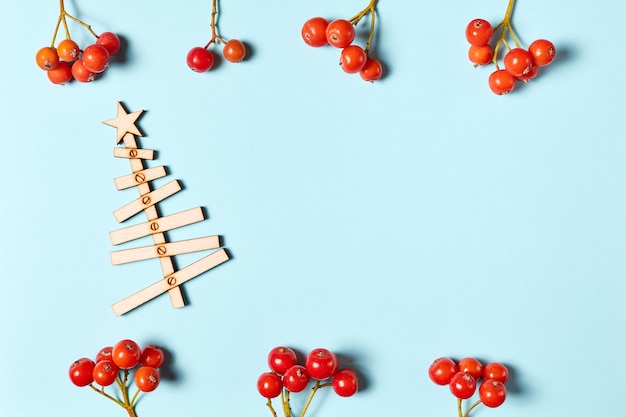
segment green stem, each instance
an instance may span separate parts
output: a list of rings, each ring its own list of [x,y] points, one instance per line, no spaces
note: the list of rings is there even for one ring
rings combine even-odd
[[[457,406],[458,416],[460,417],[464,417],[462,411],[462,399],[458,398],[457,399]]]
[[[268,408],[269,408],[271,412],[274,417],[277,417],[277,414],[273,406],[272,407],[271,399],[268,398],[268,399],[266,404]]]
[[[463,417],[468,417],[469,413],[483,401],[480,400],[478,400],[472,404],[466,411]]]
[[[86,28],[94,37],[98,38],[98,35],[92,30],[91,26],[79,19],[69,14],[65,9],[64,0],[59,0],[60,11],[55,28],[53,34],[51,45],[53,47],[55,46],[56,40],[61,23],[63,23],[66,39],[71,39],[69,28],[67,22],[67,18],[72,20]]]
[[[123,407],[125,406],[124,403],[123,403],[116,398],[110,395],[104,391],[104,387],[101,389],[96,388],[92,383],[88,386],[93,389],[96,392],[100,394],[114,402],[119,405]]]
[[[312,390],[308,398],[300,415],[300,417],[304,417],[307,410],[314,396],[319,389],[322,388],[329,386],[332,386],[332,383],[329,383],[321,384],[321,381],[318,380],[312,389]]]
[[[369,5],[351,18],[348,21],[354,25],[357,25],[363,17],[370,13],[370,19],[371,21],[370,26],[370,30],[367,42],[364,50],[367,56],[369,56],[369,51],[371,43],[373,38],[375,26],[375,6],[378,0],[370,0]]]
[[[498,39],[494,48],[493,61],[496,67],[496,69],[500,69],[498,62],[498,53],[501,45],[504,45],[507,50],[511,50],[511,46],[509,44],[506,39],[507,33],[509,34],[517,47],[521,47],[520,43],[511,23],[512,14],[515,0],[509,0],[505,14],[504,18],[495,26],[494,31],[495,32],[499,30],[501,31]]]
[[[130,404],[129,404],[131,408],[134,408],[134,406],[139,395],[141,391],[138,388],[137,390],[130,401]]]

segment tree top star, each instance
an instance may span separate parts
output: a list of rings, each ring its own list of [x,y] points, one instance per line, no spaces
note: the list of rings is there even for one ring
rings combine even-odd
[[[129,113],[126,111],[120,102],[117,103],[117,118],[107,120],[102,123],[117,128],[117,143],[119,144],[127,132],[138,136],[143,136],[135,124],[139,117],[140,117],[144,110],[140,110],[135,112]]]

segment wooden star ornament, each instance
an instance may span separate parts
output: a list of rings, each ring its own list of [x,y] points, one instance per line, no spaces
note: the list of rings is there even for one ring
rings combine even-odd
[[[105,124],[117,128],[117,145],[121,142],[126,134],[130,133],[137,136],[143,136],[135,124],[144,111],[145,110],[141,110],[130,113],[129,114],[120,102],[117,102],[117,117],[103,122]]]

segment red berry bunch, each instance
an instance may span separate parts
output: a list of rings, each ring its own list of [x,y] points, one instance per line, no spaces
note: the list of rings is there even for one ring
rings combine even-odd
[[[289,402],[291,393],[296,393],[304,391],[312,380],[315,381],[312,389],[299,417],[304,416],[316,392],[321,388],[332,386],[336,394],[343,397],[353,396],[358,391],[358,380],[355,372],[349,368],[339,369],[336,355],[327,349],[323,348],[317,348],[310,351],[306,357],[305,364],[299,364],[295,352],[291,348],[280,346],[272,349],[268,355],[268,364],[271,371],[262,373],[257,380],[257,388],[260,394],[267,399],[267,405],[273,415],[277,415],[271,401],[272,398],[281,397],[281,403],[285,417],[291,417],[293,413]]]
[[[100,35],[96,34],[89,25],[66,12],[63,0],[60,0],[60,14],[53,35],[51,46],[41,48],[36,55],[36,63],[41,69],[45,70],[50,81],[55,84],[64,84],[74,79],[81,82],[91,82],[108,67],[110,57],[118,53],[121,47],[121,42],[118,36],[111,32],[105,32]],[[68,18],[84,27],[96,38],[95,42],[82,50],[76,42],[71,39],[67,22]],[[64,26],[66,38],[57,44],[56,39],[61,22]]]
[[[467,417],[472,410],[482,403],[489,408],[499,407],[506,399],[506,390],[505,385],[508,379],[508,369],[502,363],[492,362],[484,365],[476,359],[471,357],[464,358],[457,362],[447,357],[441,357],[432,362],[428,370],[429,377],[436,385],[448,385],[451,392],[457,399],[458,417]],[[463,414],[462,408],[462,402],[474,396],[478,385],[479,399],[469,406]]]
[[[243,42],[237,39],[226,40],[218,35],[216,22],[217,10],[217,0],[212,0],[212,15],[210,24],[212,32],[212,37],[204,47],[200,46],[194,47],[188,52],[186,61],[191,70],[198,72],[206,72],[212,68],[215,60],[213,53],[209,48],[214,44],[221,43],[224,45],[222,52],[223,57],[228,61],[234,63],[240,62],[245,58],[246,52],[246,48]]]
[[[329,21],[322,17],[314,17],[306,21],[301,30],[302,38],[307,45],[314,47],[320,47],[328,45],[341,49],[340,58],[341,68],[347,73],[359,73],[363,80],[373,82],[381,78],[383,73],[382,65],[379,60],[370,57],[370,48],[375,28],[375,7],[377,0],[370,0],[368,6],[350,19],[340,19]],[[353,43],[356,35],[355,27],[367,14],[370,14],[370,27],[368,39],[364,48]]]
[[[87,358],[81,358],[73,362],[69,368],[69,377],[72,383],[80,387],[88,386],[98,393],[111,400],[126,410],[131,417],[136,417],[134,409],[138,396],[140,392],[150,392],[156,389],[160,381],[159,369],[164,361],[164,351],[156,345],[147,345],[142,349],[135,341],[128,339],[123,339],[113,346],[102,348],[97,354],[94,360]],[[115,384],[121,392],[121,400],[105,391],[105,387],[108,387]],[[132,397],[129,394],[130,385],[133,381],[137,389]],[[130,373],[134,368],[134,376],[130,378]]]
[[[548,65],[554,60],[556,53],[555,45],[550,41],[545,39],[534,40],[526,50],[521,46],[511,24],[512,11],[515,0],[510,0],[504,18],[495,28],[486,20],[479,18],[471,20],[466,28],[466,38],[470,45],[468,53],[469,60],[476,66],[485,65],[493,62],[496,68],[489,78],[490,89],[497,95],[507,94],[513,90],[517,81],[527,82],[536,76],[540,67]],[[504,69],[498,64],[499,52],[503,45],[506,49],[503,59]],[[500,31],[493,47],[490,43],[494,35]],[[510,46],[508,39],[509,34],[514,43],[515,47]]]

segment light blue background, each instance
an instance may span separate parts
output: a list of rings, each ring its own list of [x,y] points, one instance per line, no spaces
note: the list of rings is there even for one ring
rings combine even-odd
[[[621,43],[626,7],[618,3],[579,1],[518,1],[513,21],[524,45],[544,36],[557,44],[558,60],[508,97],[496,97],[487,87],[488,68],[473,68],[466,58],[465,24],[477,16],[497,23],[503,16],[507,1],[379,2],[375,53],[386,65],[387,77],[372,85],[339,70],[337,49],[309,49],[299,37],[300,26],[309,17],[350,18],[368,1],[221,1],[220,34],[245,41],[253,53],[239,65],[223,63],[206,74],[194,74],[185,66],[186,51],[209,40],[210,1],[152,2],[67,2],[68,11],[90,23],[96,32],[115,31],[128,41],[126,62],[113,64],[102,79],[90,84],[51,85],[33,61],[36,50],[49,43],[58,12],[57,2],[26,0],[3,5],[0,123],[1,230],[0,355],[0,416],[122,416],[124,411],[87,389],[73,387],[66,376],[70,362],[124,338],[162,345],[171,355],[171,378],[137,404],[138,416],[271,416],[255,389],[257,375],[266,370],[266,353],[276,345],[288,345],[302,353],[324,346],[342,355],[363,377],[361,393],[345,400],[326,391],[310,408],[310,416],[455,416],[455,403],[448,389],[431,384],[426,371],[433,358],[473,356],[510,365],[513,375],[506,403],[498,410],[481,409],[476,415],[585,417],[618,414],[623,405],[624,333],[626,170]],[[172,240],[219,234],[234,259],[183,286],[190,305],[173,311],[165,294],[123,317],[114,316],[110,304],[156,281],[161,273],[157,260],[112,267],[108,233],[121,227],[111,213],[138,196],[136,190],[116,191],[112,179],[130,172],[128,161],[112,158],[116,131],[100,122],[114,117],[118,99],[131,111],[147,110],[138,124],[145,134],[141,146],[159,151],[151,166],[166,164],[171,175],[156,184],[179,178],[185,189],[160,205],[164,215],[201,205],[208,210],[209,220],[172,232]],[[73,26],[72,34],[82,45],[92,40],[83,29]],[[182,266],[201,255],[179,257]]]

